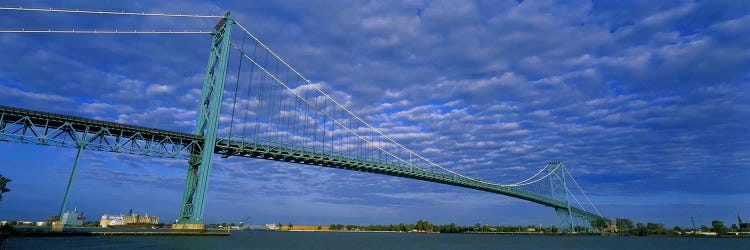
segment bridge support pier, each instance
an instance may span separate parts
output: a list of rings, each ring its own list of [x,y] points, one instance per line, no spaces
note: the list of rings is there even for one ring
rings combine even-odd
[[[171,229],[174,231],[206,231],[205,224],[181,224],[177,223],[179,224],[173,224]]]
[[[58,221],[54,222],[53,223],[52,231],[56,231],[59,232],[63,231],[64,226],[63,215],[65,211],[65,207],[66,207],[70,191],[79,163],[81,152],[83,149],[82,145],[77,148],[77,152],[72,171],[70,175],[65,194],[61,206],[59,213]]]
[[[574,228],[572,215],[570,209],[558,208],[556,208],[555,211],[558,230],[561,232],[575,232],[575,228]]]

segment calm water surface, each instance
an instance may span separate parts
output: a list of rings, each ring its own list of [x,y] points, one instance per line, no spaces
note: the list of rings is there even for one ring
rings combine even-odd
[[[648,249],[750,249],[750,238],[688,238],[666,237],[624,237],[513,235],[432,234],[380,233],[303,232],[241,231],[234,231],[230,237],[72,237],[12,238],[3,243],[4,249],[213,249],[635,249],[639,250]]]

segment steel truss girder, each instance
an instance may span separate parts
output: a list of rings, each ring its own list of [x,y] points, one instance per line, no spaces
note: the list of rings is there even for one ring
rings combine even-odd
[[[0,106],[0,141],[72,148],[82,148],[88,150],[111,152],[168,158],[189,159],[191,151],[202,147],[203,138],[194,135],[122,124],[28,110],[4,106]]]

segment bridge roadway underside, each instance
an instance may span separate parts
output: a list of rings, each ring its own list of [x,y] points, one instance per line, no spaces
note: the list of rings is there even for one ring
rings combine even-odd
[[[60,147],[79,148],[91,150],[151,156],[155,157],[188,159],[195,152],[200,152],[202,146],[203,138],[190,134],[97,120],[37,111],[4,106],[0,106],[0,141]]]
[[[448,173],[435,172],[419,168],[415,168],[392,162],[379,162],[375,160],[363,160],[358,157],[349,157],[342,155],[337,156],[335,152],[318,152],[311,148],[306,150],[289,145],[276,145],[272,142],[264,142],[246,143],[224,138],[217,141],[215,153],[227,156],[237,156],[279,161],[318,166],[370,173],[420,180],[467,188],[509,196],[533,202],[554,208],[561,208],[567,210],[568,206],[564,202],[551,199],[542,195],[511,186],[502,186],[488,183]],[[590,212],[574,207],[570,207],[572,215],[592,220],[601,217]]]
[[[198,153],[203,138],[190,134],[76,117],[4,106],[0,106],[0,141],[9,141],[61,147],[77,147],[81,144],[85,149],[172,158],[188,159],[190,154]],[[282,144],[266,141],[245,142],[228,138],[222,138],[217,140],[214,152],[225,157],[236,156],[295,163],[379,174],[421,180],[467,188],[509,196],[555,208],[568,209],[568,205],[563,201],[558,201],[545,196],[515,187],[497,185],[444,172],[438,172],[410,166],[397,162],[391,162],[346,155],[342,153]],[[592,220],[601,216],[570,206],[571,213],[576,216]],[[68,136],[72,143],[59,139],[60,135]]]

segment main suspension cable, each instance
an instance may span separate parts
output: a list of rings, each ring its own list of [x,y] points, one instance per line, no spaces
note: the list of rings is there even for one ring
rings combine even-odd
[[[581,192],[586,199],[592,207],[597,213],[597,214],[601,216],[601,213],[585,193],[582,188],[581,188],[577,182],[569,172],[564,167],[564,170],[573,181],[576,186]]]
[[[193,30],[181,30],[183,31],[175,30],[117,30],[119,29],[111,30],[82,30],[78,29],[62,30],[55,30],[49,29],[45,30],[41,29],[21,29],[19,30],[0,30],[0,33],[45,33],[68,34],[211,34],[213,31]]]
[[[537,173],[526,179],[512,184],[517,185],[523,185],[528,184],[525,182],[527,182],[534,178],[540,174],[546,169],[547,169],[546,166],[544,168],[540,169]]]
[[[327,93],[313,83],[290,65],[282,58],[272,50],[240,23],[236,21],[234,23],[261,46],[270,54],[274,57],[281,63],[316,90],[324,96],[325,100],[329,100],[338,107],[369,128],[387,140],[408,153],[409,157],[414,156],[428,163],[433,166],[456,176],[484,184],[502,187],[510,187],[526,185],[535,183],[542,179],[547,177],[549,174],[535,181],[523,184],[498,184],[463,175],[441,166],[407,148],[362,119],[340,103],[334,99]],[[407,165],[411,165],[411,161],[408,161],[385,150],[371,141],[360,135],[349,128],[336,119],[327,112],[323,111],[324,118],[330,118],[337,124],[360,139],[399,161],[406,163]],[[290,88],[282,81],[271,74],[271,73],[260,67],[267,74],[277,82],[281,84],[299,98],[303,99],[308,105],[313,105],[300,96],[301,95],[294,90]],[[256,64],[253,59],[247,58]],[[320,112],[320,108],[314,108]],[[237,47],[234,44],[235,50]]]
[[[365,125],[389,141],[409,154],[418,158],[434,166],[457,176],[486,184],[504,186],[504,185],[483,181],[483,180],[466,176],[445,168],[416,153],[399,143],[356,115],[351,111],[334,99],[327,93],[315,85],[295,69],[290,66],[286,61],[279,56],[242,25],[236,21],[234,23],[252,38],[272,55],[289,69],[309,84],[316,90],[337,106],[357,120]],[[386,152],[388,154],[402,162],[409,162],[390,153]],[[370,141],[355,133],[353,134],[368,143],[373,145]],[[346,127],[340,122],[336,121],[342,128]],[[349,129],[346,129],[352,133],[354,132]],[[382,148],[376,146],[378,149],[383,150]]]
[[[33,8],[25,8],[20,6],[18,7],[0,7],[0,10],[30,11],[43,12],[73,13],[86,14],[98,14],[121,15],[150,16],[167,17],[176,17],[199,18],[224,18],[224,16],[212,15],[188,14],[181,14],[159,13],[134,12],[116,11],[87,10],[71,9]]]

